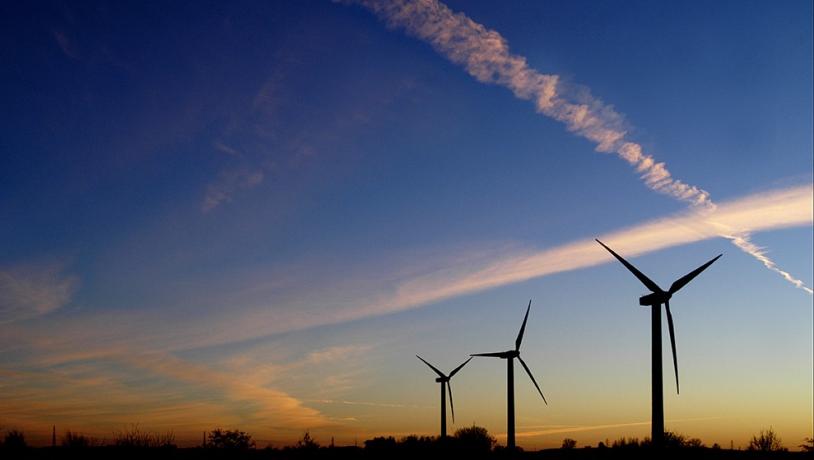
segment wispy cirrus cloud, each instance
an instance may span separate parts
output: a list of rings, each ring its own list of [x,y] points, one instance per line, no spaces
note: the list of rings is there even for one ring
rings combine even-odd
[[[638,143],[629,139],[624,118],[614,107],[591,95],[587,88],[564,84],[558,75],[540,73],[529,66],[525,58],[510,52],[507,40],[496,31],[487,28],[461,13],[456,13],[438,0],[351,0],[372,11],[393,27],[403,28],[406,32],[432,45],[434,49],[454,63],[463,66],[469,74],[480,82],[504,86],[520,99],[532,101],[539,113],[564,123],[568,130],[594,143],[598,152],[615,154],[633,167],[648,188],[706,211],[714,210],[715,206],[708,192],[696,186],[690,185],[675,178],[663,162],[659,162]],[[810,294],[814,292],[791,274],[779,268],[766,254],[764,250],[751,242],[749,233],[743,232],[725,232],[720,235],[730,240],[733,244],[794,285]]]
[[[305,429],[331,425],[335,423],[289,394],[262,383],[246,379],[240,374],[219,371],[207,366],[190,362],[167,353],[121,348],[86,356],[45,356],[46,365],[37,360],[29,363],[35,371],[16,371],[5,376],[4,393],[0,398],[0,415],[5,420],[25,425],[47,418],[79,423],[96,435],[105,435],[93,427],[108,427],[122,424],[140,422],[149,427],[163,427],[188,429],[211,429],[213,424],[228,422],[252,426],[275,427],[275,431],[294,435]]]
[[[57,45],[65,56],[75,60],[79,58],[79,53],[75,44],[69,37],[65,32],[58,30],[53,30],[52,34]]]
[[[26,340],[46,349],[59,349],[63,353],[85,348],[85,343],[110,346],[123,342],[144,348],[159,346],[166,350],[178,350],[236,342],[323,325],[340,323],[414,308],[446,299],[553,274],[595,266],[612,261],[612,257],[592,240],[595,236],[607,242],[628,258],[663,249],[721,237],[721,227],[740,232],[755,232],[811,225],[813,220],[814,186],[806,185],[758,193],[735,200],[721,203],[711,212],[687,211],[599,235],[587,235],[583,238],[545,249],[515,247],[507,251],[481,250],[477,256],[464,257],[460,254],[448,254],[439,259],[421,262],[421,266],[397,272],[377,270],[372,273],[346,270],[341,280],[307,278],[285,288],[299,293],[291,296],[260,290],[258,300],[244,299],[242,308],[233,304],[229,309],[211,309],[204,315],[174,317],[171,311],[141,311],[137,316],[124,312],[61,321],[58,327],[45,325],[36,330],[5,330],[8,340]],[[364,278],[364,283],[355,284],[354,277]]]
[[[559,434],[573,433],[618,428],[622,428],[638,426],[648,426],[652,423],[649,421],[634,422],[596,425],[562,426],[557,425],[549,428],[534,430],[530,430],[520,427],[520,431],[516,433],[517,437],[525,438]],[[696,418],[674,419],[665,421],[669,423],[675,423],[719,419],[723,417],[697,417]],[[498,433],[495,437],[502,438],[506,437],[506,433]]]
[[[10,267],[0,268],[0,323],[15,321],[37,317],[61,308],[69,302],[78,285],[78,278],[65,273],[64,264],[55,262],[45,263],[22,264]]]
[[[243,165],[238,167],[223,170],[219,172],[215,180],[207,186],[205,195],[201,205],[201,210],[205,213],[212,210],[220,205],[231,201],[236,193],[240,191],[250,189],[259,186],[265,180],[265,174],[264,170]]]

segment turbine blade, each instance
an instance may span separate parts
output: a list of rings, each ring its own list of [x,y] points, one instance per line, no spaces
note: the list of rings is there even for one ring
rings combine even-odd
[[[719,255],[709,261],[683,277],[675,281],[671,286],[669,290],[669,294],[673,294],[679,290],[687,284],[694,278],[707,268],[719,258],[723,255],[719,253]]]
[[[474,356],[485,357],[497,357],[502,358],[506,357],[506,352],[495,352],[493,353],[486,353],[472,354],[469,356],[476,357]]]
[[[439,370],[433,366],[428,362],[419,356],[417,354],[416,357],[426,364],[428,366],[434,371],[442,378],[446,378],[446,375],[445,375]]]
[[[632,273],[649,289],[653,292],[664,292],[656,283],[651,280],[641,272],[635,267],[620,256],[603,243],[597,239],[594,239],[607,250],[618,260]]]
[[[547,402],[540,388],[531,372],[529,368],[520,356],[517,356],[518,359],[525,370],[537,389],[543,400],[547,406]]]
[[[450,403],[453,425],[455,422],[454,405],[450,381],[448,379],[446,382],[450,398]]]
[[[462,368],[473,358],[471,357],[457,367],[452,371],[450,372],[449,377],[450,378],[452,377]]]
[[[531,300],[530,299],[527,309],[521,328],[518,335],[516,339],[516,351],[519,351],[520,346],[522,341],[529,313],[531,304]]]
[[[676,383],[677,394],[680,394],[679,387],[679,382],[677,360],[674,327],[672,315],[670,310],[669,301],[666,301],[665,304],[667,316],[670,339],[671,343],[674,368]]]

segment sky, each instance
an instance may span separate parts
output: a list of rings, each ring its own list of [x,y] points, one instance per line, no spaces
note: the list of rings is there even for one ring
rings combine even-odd
[[[812,343],[814,111],[812,5],[809,1],[667,2],[628,1],[462,2],[341,2],[41,2],[4,2],[0,8],[0,240],[0,430],[22,429],[34,443],[48,443],[52,426],[105,439],[134,425],[157,432],[173,431],[181,445],[195,445],[204,430],[222,427],[248,430],[261,446],[291,444],[307,430],[321,443],[353,444],[378,435],[437,434],[439,397],[433,374],[414,354],[449,371],[473,353],[511,348],[530,298],[532,303],[522,353],[550,403],[546,406],[517,366],[516,389],[518,445],[527,448],[558,447],[565,436],[583,445],[650,433],[650,314],[636,299],[648,291],[592,239],[599,237],[663,287],[720,253],[725,255],[672,299],[682,394],[676,395],[667,336],[663,337],[666,428],[706,442],[745,447],[753,434],[771,426],[792,449],[812,434]],[[474,359],[452,380],[457,428],[477,423],[505,442],[505,369],[496,360]]]

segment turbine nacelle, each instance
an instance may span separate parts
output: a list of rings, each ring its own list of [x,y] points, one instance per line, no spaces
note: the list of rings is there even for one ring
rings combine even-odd
[[[670,292],[654,292],[650,294],[643,296],[639,298],[639,302],[640,306],[658,306],[666,303],[673,296]]]

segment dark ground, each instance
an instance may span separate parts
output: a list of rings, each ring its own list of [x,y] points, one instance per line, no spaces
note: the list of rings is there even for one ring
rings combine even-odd
[[[360,459],[438,459],[447,458],[502,459],[507,458],[569,460],[616,459],[705,459],[713,460],[764,459],[814,459],[814,453],[796,452],[758,452],[703,448],[654,451],[648,448],[579,448],[567,450],[553,449],[530,452],[517,452],[513,455],[501,450],[487,452],[459,449],[367,449],[352,447],[309,449],[258,449],[242,451],[238,450],[189,448],[149,449],[126,449],[110,447],[79,448],[31,448],[23,450],[0,449],[0,459],[57,459],[76,458],[99,459],[147,459],[151,460],[170,459],[293,459],[291,460],[310,458],[343,460]]]

